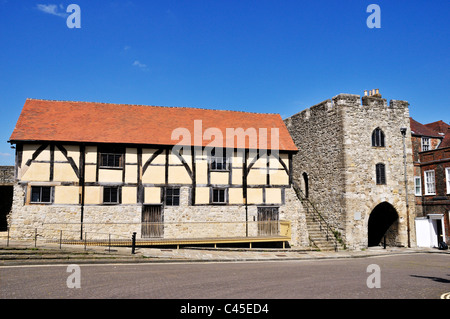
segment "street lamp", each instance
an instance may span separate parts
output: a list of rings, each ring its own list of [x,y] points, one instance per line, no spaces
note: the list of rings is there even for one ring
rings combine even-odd
[[[411,246],[410,241],[410,230],[409,209],[408,192],[407,177],[407,173],[406,148],[405,144],[407,128],[403,127],[399,129],[401,133],[403,138],[403,149],[404,169],[404,173],[405,193],[406,203],[407,223],[407,228],[408,248],[412,247]]]

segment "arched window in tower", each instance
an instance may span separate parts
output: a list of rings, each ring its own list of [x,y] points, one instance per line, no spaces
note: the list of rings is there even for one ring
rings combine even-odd
[[[303,175],[304,182],[305,188],[305,197],[308,198],[309,196],[309,186],[308,175],[305,171],[302,175]]]
[[[379,128],[377,128],[373,131],[372,136],[372,146],[377,147],[384,147],[385,145],[385,139],[383,131]]]

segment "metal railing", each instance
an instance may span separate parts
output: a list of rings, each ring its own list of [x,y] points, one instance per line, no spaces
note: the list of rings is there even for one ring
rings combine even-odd
[[[294,190],[304,206],[306,209],[308,215],[309,213],[315,222],[316,220],[319,224],[319,229],[321,232],[325,232],[327,242],[331,239],[333,242],[335,251],[338,251],[339,240],[344,248],[345,244],[340,237],[338,242],[337,234],[322,215],[318,209],[317,209],[312,201],[304,195],[299,185],[293,180],[293,186]],[[331,232],[332,236],[329,236]],[[310,211],[309,206],[311,209]]]
[[[80,223],[53,223],[41,224],[35,227],[31,227],[12,225],[3,235],[7,245],[11,239],[33,241],[35,248],[41,242],[58,244],[60,248],[64,245],[84,245],[85,249],[89,246],[105,246],[110,248],[116,246],[132,246],[133,242],[143,245],[174,244],[178,245],[199,243],[207,243],[261,241],[289,241],[291,234],[291,224],[287,221],[268,221],[214,222],[206,221],[202,222],[126,223],[83,223],[82,228]],[[154,232],[148,232],[149,228]]]

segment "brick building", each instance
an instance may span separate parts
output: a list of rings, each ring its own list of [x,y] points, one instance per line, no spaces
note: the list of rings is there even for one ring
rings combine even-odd
[[[416,201],[416,233],[418,246],[433,247],[437,247],[440,241],[450,242],[450,228],[449,224],[450,204],[450,126],[442,121],[433,122],[425,125],[411,119],[411,135],[413,150],[415,195]]]

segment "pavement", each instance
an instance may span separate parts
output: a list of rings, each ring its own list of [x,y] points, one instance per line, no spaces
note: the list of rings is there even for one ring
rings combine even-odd
[[[165,262],[220,262],[253,261],[272,261],[295,260],[356,258],[423,253],[444,254],[450,255],[450,250],[439,250],[435,248],[413,248],[391,247],[372,247],[363,250],[321,251],[317,251],[295,247],[283,249],[275,248],[229,248],[223,247],[219,248],[205,247],[164,248],[149,248],[137,247],[133,255],[130,247],[120,247],[88,246],[64,245],[60,247],[59,244],[29,241],[8,241],[0,239],[0,266],[17,265],[55,264],[109,263],[144,262],[148,263]]]

